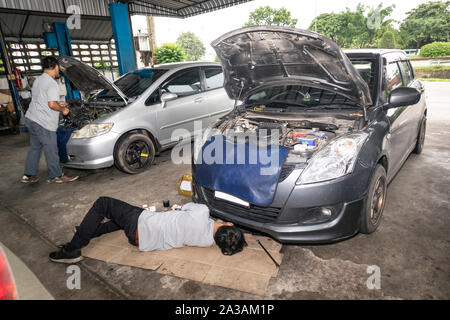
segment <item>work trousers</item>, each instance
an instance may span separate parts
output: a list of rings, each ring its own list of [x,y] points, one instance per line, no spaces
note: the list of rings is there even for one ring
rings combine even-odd
[[[123,229],[128,239],[130,244],[137,246],[137,227],[139,217],[143,210],[143,209],[129,204],[119,200],[107,197],[100,197],[93,205],[84,218],[77,230],[71,242],[67,245],[66,249],[70,251],[80,249],[88,244],[91,239],[102,235],[108,233]],[[110,220],[106,222],[101,222],[106,218]]]
[[[62,176],[62,170],[59,163],[59,159],[57,143],[57,137],[56,132],[50,131],[46,129],[37,123],[25,117],[25,123],[28,129],[30,138],[30,147],[27,155],[24,174],[30,176],[36,176],[37,174],[42,150],[43,148],[47,164],[49,178],[52,179]]]

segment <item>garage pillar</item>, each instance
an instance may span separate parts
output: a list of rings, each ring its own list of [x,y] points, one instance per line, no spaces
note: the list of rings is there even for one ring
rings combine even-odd
[[[73,55],[70,37],[69,31],[66,22],[53,22],[54,31],[56,35],[57,43],[57,48],[60,56],[71,56]],[[67,95],[66,100],[69,101],[75,99],[80,99],[80,94],[78,90],[73,89],[69,79],[65,76],[65,83],[67,91]]]
[[[121,3],[111,3],[109,7],[114,37],[118,60],[119,72],[122,75],[128,72],[136,69],[136,60],[130,19],[127,4]]]
[[[16,80],[13,68],[10,60],[10,56],[8,55],[7,46],[1,24],[0,22],[0,58],[2,59],[4,68],[5,68],[5,73],[7,77],[7,81],[14,106],[17,119],[17,124],[19,124],[22,117],[20,98],[16,84]]]

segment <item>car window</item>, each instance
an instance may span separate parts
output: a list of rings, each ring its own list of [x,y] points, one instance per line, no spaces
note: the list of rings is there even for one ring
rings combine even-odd
[[[395,62],[393,63],[389,63],[386,67],[385,84],[385,88],[387,92],[388,93],[397,88],[402,86],[403,84],[401,74],[397,63]]]
[[[205,75],[206,89],[209,90],[215,89],[223,87],[224,81],[224,77],[222,68],[205,68],[204,71]]]
[[[160,102],[160,92],[159,88],[152,93],[145,103],[146,106],[152,105]]]
[[[197,68],[182,73],[171,80],[161,88],[161,94],[166,93],[174,93],[180,96],[186,96],[199,93],[201,92],[201,82],[200,78],[199,69]]]
[[[404,83],[405,86],[408,86],[413,80],[413,74],[409,63],[407,62],[409,61],[404,61],[400,62]]]

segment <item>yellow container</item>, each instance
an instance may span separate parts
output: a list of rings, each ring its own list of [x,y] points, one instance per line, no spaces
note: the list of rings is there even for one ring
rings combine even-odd
[[[186,174],[181,177],[178,183],[178,192],[179,194],[184,196],[191,197],[193,196],[193,178],[191,174]]]

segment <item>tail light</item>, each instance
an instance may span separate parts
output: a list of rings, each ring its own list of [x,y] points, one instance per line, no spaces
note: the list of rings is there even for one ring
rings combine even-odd
[[[17,292],[13,277],[12,278],[12,273],[8,263],[5,254],[0,246],[0,300],[17,300]]]

